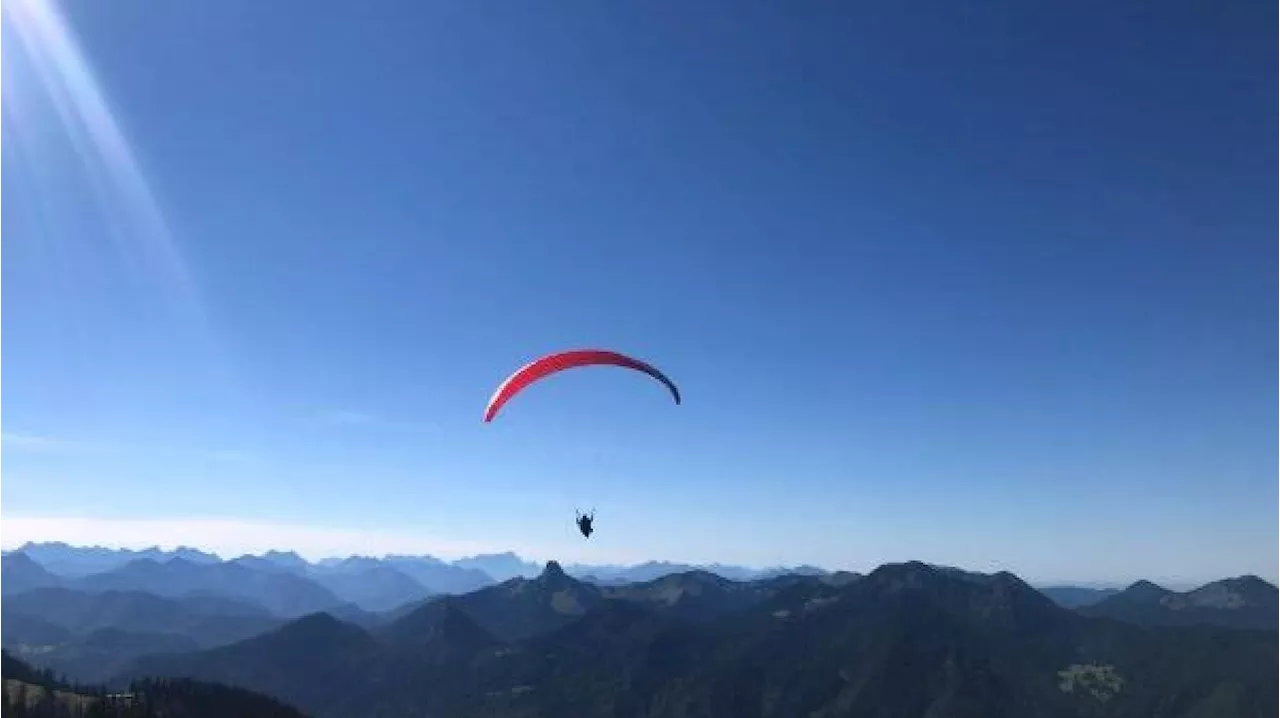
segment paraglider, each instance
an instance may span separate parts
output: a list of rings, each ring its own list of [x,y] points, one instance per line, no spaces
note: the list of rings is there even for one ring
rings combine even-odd
[[[575,510],[576,518],[575,520],[581,533],[585,538],[589,538],[593,530],[592,522],[594,521],[594,508],[590,514],[583,514]]]
[[[498,412],[509,400],[528,386],[552,374],[568,369],[589,366],[615,366],[635,370],[646,374],[662,383],[672,395],[677,405],[681,403],[681,395],[675,384],[659,370],[646,362],[612,351],[589,349],[566,351],[544,356],[529,363],[517,370],[499,385],[485,409],[484,422],[491,422]]]
[[[664,374],[653,366],[641,360],[612,351],[595,349],[580,349],[560,352],[541,357],[518,369],[500,384],[485,407],[484,422],[489,423],[494,419],[501,408],[514,396],[532,384],[560,371],[587,366],[614,366],[629,369],[646,374],[664,385],[678,406],[681,402],[681,394],[675,384]],[[584,537],[589,539],[594,530],[593,524],[595,516],[594,508],[589,514],[583,514],[575,510],[577,527]]]

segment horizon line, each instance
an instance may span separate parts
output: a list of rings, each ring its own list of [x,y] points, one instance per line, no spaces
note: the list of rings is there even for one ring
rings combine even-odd
[[[271,548],[256,553],[246,552],[231,556],[194,545],[153,543],[145,546],[114,546],[107,544],[80,544],[58,539],[42,540],[27,540],[15,546],[0,547],[5,555],[21,552],[30,547],[57,545],[73,550],[100,550],[115,553],[138,553],[150,551],[173,554],[183,550],[195,551],[225,563],[248,557],[262,558],[268,553],[285,553],[297,556],[310,566],[317,566],[328,561],[340,561],[358,558],[381,560],[392,558],[428,558],[456,567],[460,562],[485,557],[510,556],[522,563],[544,570],[551,561],[585,576],[580,569],[605,568],[627,570],[651,564],[656,564],[715,572],[715,568],[729,568],[753,572],[784,571],[807,568],[814,568],[829,574],[844,572],[866,575],[881,567],[916,562],[936,568],[960,570],[980,574],[961,567],[924,561],[885,561],[865,572],[848,569],[834,569],[807,563],[784,565],[751,565],[716,562],[702,563],[656,559],[630,563],[607,563],[565,562],[554,559],[539,561],[525,556],[515,550],[488,552],[446,559],[428,553],[334,554],[312,559],[293,549]],[[1170,590],[1191,590],[1217,581],[1253,577],[1275,585],[1280,584],[1276,578],[1249,573],[1225,576],[1195,582],[1140,578],[1125,582],[1063,579],[1031,580],[1009,571],[1032,587],[1047,588],[1069,587],[1096,590],[1122,590],[1140,582],[1149,582]]]
[[[566,566],[633,568],[650,564],[660,564],[708,569],[718,567],[762,571],[813,568],[830,573],[845,572],[858,572],[847,569],[833,569],[805,562],[790,564],[753,564],[716,562],[692,562],[668,559],[648,559],[637,562],[600,562],[562,561],[554,558],[542,560],[523,554],[516,550],[488,551],[451,558],[444,558],[428,552],[405,552],[329,554],[311,558],[295,549],[276,547],[254,552],[223,552],[186,543],[169,544],[161,543],[135,543],[131,545],[95,543],[75,543],[58,539],[33,540],[29,539],[19,544],[0,546],[0,552],[7,554],[22,552],[29,547],[60,546],[75,550],[99,550],[118,553],[139,553],[154,551],[169,554],[191,551],[215,558],[220,562],[228,562],[247,557],[263,558],[270,553],[292,554],[310,565],[337,560],[360,559],[386,560],[392,558],[428,558],[452,565],[479,558],[510,556],[526,564],[544,567],[551,562]]]

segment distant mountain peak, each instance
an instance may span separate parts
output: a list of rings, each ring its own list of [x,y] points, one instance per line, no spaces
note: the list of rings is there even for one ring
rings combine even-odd
[[[460,568],[479,570],[496,581],[504,581],[512,578],[521,577],[531,578],[539,575],[539,568],[537,564],[523,560],[513,552],[508,551],[501,553],[482,554],[453,561],[453,565]]]
[[[1169,590],[1147,581],[1139,581],[1118,594],[1080,610],[1087,615],[1106,617],[1149,626],[1210,624],[1230,628],[1275,630],[1278,599],[1276,587],[1255,577],[1243,576],[1211,582],[1193,590],[1181,593]]]
[[[1109,605],[1118,605],[1122,604],[1137,605],[1144,604],[1157,605],[1167,598],[1178,595],[1176,593],[1155,583],[1144,579],[1135,582],[1105,599]]]
[[[5,555],[6,563],[17,565],[40,565],[36,561],[27,554],[25,545],[18,549]]]
[[[584,585],[576,579],[568,575],[557,561],[552,560],[547,562],[543,570],[531,583],[547,590],[556,591],[575,588]]]
[[[1031,621],[1044,625],[1058,618],[1060,609],[1047,597],[1013,574],[1006,571],[989,574],[967,571],[950,567],[929,565],[918,561],[896,564],[886,564],[876,569],[864,579],[851,583],[855,587],[866,586],[859,591],[868,591],[883,598],[909,594],[922,594],[930,596],[935,600],[989,621],[1001,621],[1011,625]]]
[[[382,634],[401,647],[414,646],[420,649],[427,647],[451,649],[472,649],[493,644],[497,641],[473,620],[460,606],[458,600],[452,597],[446,597],[425,603],[384,629]]]
[[[1276,592],[1278,587],[1256,575],[1250,574],[1246,574],[1237,577],[1224,579],[1218,582],[1237,588],[1245,590],[1254,590],[1268,592]]]
[[[57,541],[39,542],[27,541],[17,548],[15,552],[22,552],[34,549],[44,548],[57,549],[67,549],[74,548],[65,542]],[[91,547],[85,547],[89,549],[96,549],[102,547],[96,546]]]
[[[688,571],[669,575],[662,578],[688,583],[719,586],[732,585],[732,581],[711,571],[703,569],[695,569]]]
[[[1277,588],[1258,577],[1249,575],[1215,581],[1181,595],[1166,597],[1161,601],[1171,608],[1198,607],[1231,610],[1260,606],[1272,606],[1276,604]]]
[[[919,561],[909,561],[901,563],[890,563],[884,564],[873,570],[868,576],[868,580],[900,584],[907,587],[920,587],[928,581],[941,577],[941,572],[934,567]]]
[[[435,566],[447,566],[448,564],[440,559],[428,554],[388,554],[384,556],[384,560],[391,561],[414,561]]]
[[[3,584],[1,587],[6,595],[34,588],[39,588],[58,585],[62,582],[60,578],[47,570],[37,561],[22,551],[18,551],[4,555],[2,563]]]
[[[1128,586],[1126,590],[1148,590],[1167,591],[1167,589],[1146,579],[1141,579]]]
[[[1072,585],[1058,585],[1056,586],[1046,586],[1038,589],[1045,595],[1062,607],[1071,609],[1088,607],[1096,604],[1105,599],[1118,593],[1118,589],[1076,586]]]
[[[334,628],[344,628],[349,625],[327,612],[315,612],[298,617],[292,622],[282,627],[281,631],[286,633],[290,632],[320,629],[327,630]]]
[[[38,562],[25,553],[21,552],[14,552],[0,555],[0,571],[12,573],[21,572],[27,575],[52,575]]]
[[[206,558],[219,559],[218,554],[206,552],[195,547],[197,546],[179,546],[173,550],[173,554],[185,558],[189,558],[208,559]]]
[[[382,566],[382,562],[375,558],[367,556],[353,555],[339,561],[336,567],[342,570],[365,570],[374,569]]]
[[[262,558],[276,562],[305,565],[307,561],[294,551],[269,550],[262,554]]]

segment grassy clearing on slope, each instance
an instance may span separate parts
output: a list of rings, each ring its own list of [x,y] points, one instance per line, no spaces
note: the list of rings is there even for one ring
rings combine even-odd
[[[1059,687],[1064,692],[1073,693],[1078,689],[1088,693],[1101,702],[1106,702],[1122,690],[1125,681],[1115,671],[1113,665],[1075,664],[1059,672]]]
[[[16,704],[20,696],[25,697],[25,707],[33,708],[46,698],[49,690],[45,687],[13,679],[4,679],[4,689],[11,704]],[[100,699],[95,696],[85,695],[63,690],[54,690],[51,697],[56,703],[70,708],[73,714],[85,711]]]

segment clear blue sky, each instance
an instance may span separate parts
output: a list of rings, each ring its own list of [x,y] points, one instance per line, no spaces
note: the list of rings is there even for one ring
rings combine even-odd
[[[1277,564],[1276,349],[1275,3],[956,3],[570,2],[545,3],[76,0],[59,17],[6,2],[3,43],[4,319],[4,540],[99,534],[103,542],[202,542],[227,550],[285,539],[357,552],[395,545],[448,554],[507,547],[537,558],[812,563],[865,570],[883,561],[915,558],[1052,580],[1204,579],[1250,571],[1274,578]],[[491,426],[480,423],[484,402],[505,374],[537,354],[571,346],[608,346],[654,361],[680,384],[687,401],[677,408],[657,384],[621,369],[560,376],[519,396]],[[588,543],[572,534],[572,508],[597,507],[601,531]]]

